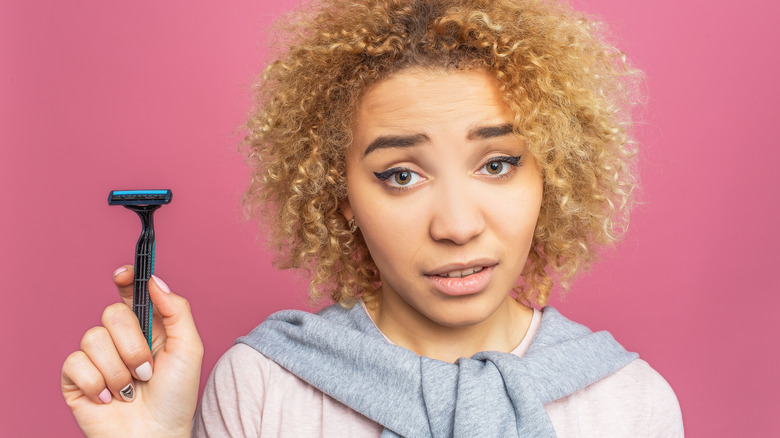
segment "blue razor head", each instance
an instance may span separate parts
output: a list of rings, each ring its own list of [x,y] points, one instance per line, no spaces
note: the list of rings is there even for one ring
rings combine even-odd
[[[115,190],[110,192],[108,199],[108,205],[161,205],[170,203],[172,198],[172,192],[169,188],[164,190]]]

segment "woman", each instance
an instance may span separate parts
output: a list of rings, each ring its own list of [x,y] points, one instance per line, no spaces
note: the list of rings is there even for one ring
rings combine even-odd
[[[259,88],[258,107],[248,125],[249,152],[257,171],[246,200],[265,214],[284,266],[310,269],[312,301],[326,294],[336,303],[316,315],[292,311],[276,313],[227,352],[212,373],[193,423],[194,436],[555,436],[682,436],[682,424],[676,398],[662,377],[603,332],[594,334],[545,306],[554,280],[566,288],[574,275],[592,262],[596,246],[616,241],[625,225],[633,187],[628,111],[636,72],[626,66],[621,53],[605,43],[591,22],[563,5],[540,1],[333,1],[292,19],[294,42],[268,67]],[[202,347],[185,302],[156,278],[149,291],[159,312],[152,356],[126,304],[109,306],[101,326],[85,334],[81,350],[69,356],[63,367],[63,392],[85,434],[189,435],[195,405]],[[127,297],[132,275],[128,266],[114,274],[122,296]]]

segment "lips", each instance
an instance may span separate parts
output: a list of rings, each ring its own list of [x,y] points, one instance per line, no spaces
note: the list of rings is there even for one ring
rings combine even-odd
[[[498,264],[496,260],[492,258],[485,257],[481,258],[473,259],[465,262],[446,263],[423,273],[427,276],[438,276],[446,278],[461,278],[472,274],[481,272],[485,268],[494,266]]]
[[[445,278],[462,278],[482,271],[485,268],[482,266],[475,267],[469,268],[462,270],[458,270],[436,274],[439,276]]]
[[[477,261],[466,266],[460,265],[449,265],[441,267],[426,275],[434,288],[441,293],[445,295],[456,296],[475,294],[481,292],[490,283],[496,262],[489,260]]]

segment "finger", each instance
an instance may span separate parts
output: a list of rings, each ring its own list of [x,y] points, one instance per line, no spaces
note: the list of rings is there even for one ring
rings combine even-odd
[[[203,352],[203,346],[194,322],[189,303],[186,299],[171,292],[167,284],[157,277],[153,275],[149,284],[150,297],[154,305],[158,310],[161,316],[167,339],[165,345],[165,351],[189,356],[193,360],[201,360]]]
[[[124,265],[114,271],[113,275],[113,279],[118,290],[120,296],[126,305],[131,306],[133,297],[133,285],[134,269],[133,265]]]
[[[114,396],[125,401],[129,402],[133,400],[135,393],[131,373],[122,361],[114,345],[110,335],[105,327],[94,327],[86,332],[81,343],[81,349],[87,356],[92,363],[102,376],[106,386]]]
[[[77,351],[70,354],[66,359],[62,367],[61,380],[62,391],[67,403],[71,405],[83,396],[85,396],[94,403],[100,404],[109,403],[112,399],[111,393],[108,389],[101,373],[94,365],[83,351]]]
[[[106,330],[114,349],[126,368],[132,371],[133,376],[138,380],[147,381],[152,378],[153,361],[152,354],[135,315],[129,307],[120,303],[116,303],[107,307],[103,313],[101,321]],[[112,392],[114,388],[110,385]]]

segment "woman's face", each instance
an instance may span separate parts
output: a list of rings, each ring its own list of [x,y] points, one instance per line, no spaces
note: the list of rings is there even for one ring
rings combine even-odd
[[[347,155],[347,177],[348,199],[341,207],[346,219],[355,218],[382,279],[380,308],[397,312],[396,319],[429,323],[447,327],[464,327],[485,321],[501,307],[511,305],[510,291],[517,281],[526,262],[542,200],[543,185],[540,170],[520,139],[512,131],[513,114],[502,99],[494,79],[483,70],[457,70],[435,71],[413,68],[397,73],[370,88],[361,100],[353,128],[353,143]]]

